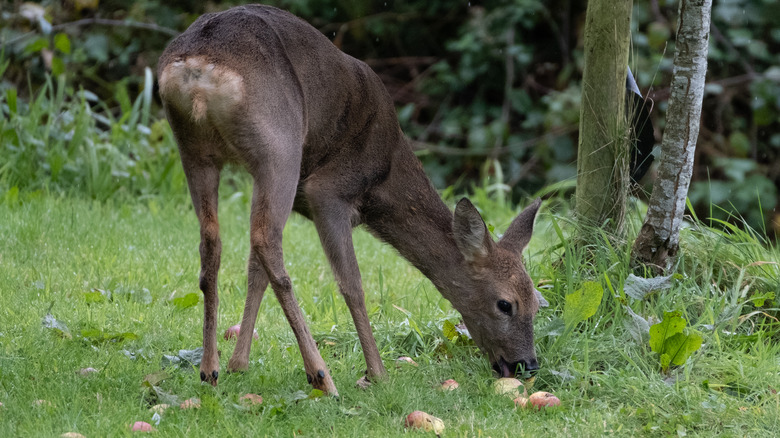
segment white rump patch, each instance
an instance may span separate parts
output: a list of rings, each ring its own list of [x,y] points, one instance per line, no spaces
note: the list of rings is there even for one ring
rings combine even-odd
[[[185,60],[178,60],[167,65],[164,69],[159,80],[160,86],[160,93],[167,104],[185,113],[189,113],[194,121],[203,121],[209,113],[216,114],[229,114],[244,98],[243,78],[236,72],[209,62],[203,57],[190,57]]]

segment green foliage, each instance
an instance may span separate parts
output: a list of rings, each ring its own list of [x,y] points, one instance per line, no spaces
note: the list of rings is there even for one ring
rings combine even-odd
[[[595,315],[601,303],[604,291],[600,283],[590,281],[584,283],[581,288],[565,297],[565,304],[563,318],[567,327],[571,327]]]
[[[179,310],[170,299],[198,293],[198,223],[191,209],[158,196],[98,202],[82,197],[24,192],[11,202],[0,201],[0,278],[0,294],[10,303],[25,303],[0,307],[0,436],[58,435],[74,430],[87,436],[122,435],[134,421],[153,422],[152,404],[174,403],[155,426],[161,435],[246,436],[262,431],[269,435],[406,436],[402,418],[417,408],[441,417],[453,435],[499,436],[512,429],[532,437],[563,429],[576,436],[678,434],[720,436],[738,429],[755,436],[771,436],[780,424],[776,390],[780,351],[778,309],[770,293],[777,290],[778,250],[736,233],[717,233],[697,222],[683,232],[678,275],[671,286],[630,302],[636,318],[626,311],[620,294],[631,271],[625,249],[577,253],[569,244],[570,227],[564,205],[546,205],[526,254],[529,273],[551,304],[536,315],[536,347],[541,366],[533,390],[550,391],[562,400],[562,409],[539,412],[514,409],[511,400],[493,394],[491,367],[458,326],[459,316],[422,275],[368,233],[358,229],[354,235],[372,327],[390,376],[365,390],[353,387],[365,370],[360,343],[311,223],[294,215],[284,231],[286,264],[308,323],[340,391],[340,400],[317,396],[307,383],[295,339],[274,296],[269,290],[261,305],[247,373],[220,373],[219,388],[202,385],[197,372],[202,336],[202,304]],[[220,195],[220,220],[223,249],[218,326],[221,331],[240,320],[245,302],[248,205],[230,189]],[[641,333],[641,320],[658,322],[668,309],[679,309],[687,321],[681,333],[698,333],[706,344],[684,363],[668,339],[669,372],[659,367],[659,354],[649,348],[649,323]],[[598,288],[604,288],[596,313],[580,322],[562,340],[568,295]],[[236,342],[218,337],[221,367],[225,367]],[[263,395],[263,405],[245,407],[239,399],[249,392]],[[448,378],[459,382],[460,389],[444,393],[432,389]],[[517,208],[493,217],[499,235]],[[195,397],[202,401],[200,410],[181,410],[174,405]],[[399,356],[411,356],[420,366],[395,362]],[[552,321],[561,321],[558,332],[542,330]],[[63,337],[56,327],[70,327],[71,338]],[[83,376],[78,371],[88,366],[99,371]],[[32,406],[39,399],[51,402],[44,407]],[[676,349],[690,351],[690,339]],[[637,338],[626,324],[636,325]]]
[[[174,298],[171,303],[178,309],[183,310],[198,305],[200,301],[200,295],[196,293],[190,293],[183,296]]]
[[[664,316],[661,322],[650,327],[649,331],[650,335],[649,343],[652,350],[660,355],[660,361],[662,369],[666,371],[673,365],[679,366],[684,364],[690,355],[701,347],[702,343],[702,337],[694,331],[690,331],[684,333],[687,321],[681,317],[679,312],[664,312]]]
[[[419,155],[437,187],[455,186],[458,193],[480,184],[514,204],[545,187],[567,194],[573,189],[580,101],[579,79],[582,60],[581,24],[585,12],[584,2],[525,0],[474,2],[423,1],[391,2],[352,2],[340,0],[270,1],[308,20],[346,52],[369,63],[381,75],[397,104],[403,128],[424,149]],[[153,68],[166,43],[204,12],[225,9],[238,1],[121,2],[106,0],[99,2],[12,2],[1,6],[0,24],[3,118],[36,103],[63,79],[71,117],[61,120],[86,123],[88,117],[71,96],[83,89],[92,112],[114,124],[133,111],[135,96],[144,95],[140,125],[154,131],[148,145],[153,149],[168,130],[155,124],[160,115],[144,69]],[[770,164],[780,157],[779,48],[780,10],[776,3],[760,0],[728,0],[713,6],[713,31],[703,121],[690,199],[697,214],[739,224],[743,219],[753,228],[775,233],[778,175]],[[70,183],[100,199],[128,186],[124,174],[131,173],[130,193],[144,192],[138,180],[179,171],[174,188],[158,184],[156,190],[181,190],[184,180],[177,166],[169,167],[170,159],[149,167],[133,162],[148,157],[145,151],[99,141],[79,149],[56,140],[43,163],[52,169],[45,172],[29,172],[42,155],[39,145],[26,163],[12,155],[25,178],[43,182],[41,173],[54,172],[55,190]],[[654,102],[653,120],[659,134],[663,133],[666,91],[671,75],[678,2],[642,3],[634,4],[631,65],[642,91],[650,91]],[[45,142],[73,131],[73,127],[53,125],[65,108],[55,108],[21,128]],[[82,178],[74,178],[63,162],[83,153]],[[95,176],[89,156],[110,159],[109,171]],[[19,133],[5,125],[3,142],[19,143]],[[133,144],[143,140],[126,124]],[[6,188],[42,185],[2,182]],[[116,151],[134,159],[122,164]],[[89,20],[116,19],[110,26]]]
[[[99,200],[104,200],[119,193],[135,196],[163,192],[184,196],[186,182],[180,165],[176,146],[166,121],[159,120],[150,125],[152,79],[150,71],[147,75],[146,90],[133,101],[127,97],[118,118],[94,94],[84,90],[75,91],[66,84],[65,75],[60,75],[56,81],[50,79],[30,102],[18,102],[14,89],[8,89],[4,96],[0,96],[0,105],[8,108],[6,117],[0,120],[0,154],[5,158],[0,165],[0,188],[7,190],[14,188],[30,191],[39,190],[80,193]],[[127,96],[126,88],[118,87],[118,96]]]

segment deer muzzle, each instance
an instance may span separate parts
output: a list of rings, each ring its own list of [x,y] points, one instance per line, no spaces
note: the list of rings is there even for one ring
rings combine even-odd
[[[535,375],[539,369],[539,365],[537,359],[533,358],[529,360],[521,360],[517,362],[511,363],[504,360],[502,356],[497,361],[493,363],[493,369],[498,373],[499,377],[520,377],[518,378],[529,377]]]

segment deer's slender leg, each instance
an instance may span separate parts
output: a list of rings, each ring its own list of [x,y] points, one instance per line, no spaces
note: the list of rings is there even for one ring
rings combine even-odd
[[[201,379],[216,386],[219,372],[219,365],[216,334],[217,324],[218,299],[217,280],[221,254],[221,242],[219,233],[218,210],[218,191],[220,167],[212,162],[191,158],[183,148],[181,154],[183,166],[188,183],[194,208],[200,224],[200,248],[201,268],[199,286],[204,295],[203,356],[200,368]]]
[[[324,251],[329,261],[340,291],[344,297],[354,322],[363,351],[367,367],[367,373],[369,377],[380,377],[387,374],[378,351],[367,314],[361,277],[352,241],[352,228],[350,214],[352,207],[348,204],[335,198],[328,190],[318,190],[316,184],[307,184],[306,193],[308,202],[312,210],[313,220],[317,229]]]
[[[291,143],[275,145],[272,152],[263,156],[261,164],[251,168],[255,183],[252,203],[250,244],[251,248],[251,257],[256,259],[263,267],[273,290],[296,337],[302,356],[307,379],[312,386],[332,395],[339,395],[306,323],[302,312],[294,295],[291,281],[284,265],[282,242],[282,232],[287,219],[291,212],[297,188],[300,165],[300,146],[296,147],[289,146]],[[280,138],[268,135],[264,138]],[[251,335],[251,331],[247,329],[247,336]]]
[[[254,248],[250,253],[248,264],[248,281],[247,296],[240,330],[236,346],[232,356],[229,361],[228,366],[228,371],[244,371],[248,369],[248,360],[251,347],[251,343],[259,307],[261,303],[265,290],[269,284],[269,280],[260,260],[254,253]],[[258,225],[257,221],[252,221],[251,226],[251,236],[261,231],[254,229]],[[252,215],[254,218],[255,214],[253,211]]]

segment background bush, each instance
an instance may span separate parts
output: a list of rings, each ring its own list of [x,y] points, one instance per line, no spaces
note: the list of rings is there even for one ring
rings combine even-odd
[[[307,19],[346,52],[369,63],[382,78],[395,101],[404,130],[411,138],[437,187],[455,186],[459,190],[478,181],[494,194],[516,201],[553,184],[565,194],[574,185],[585,1],[563,0],[460,1],[428,0],[361,2],[344,0],[268,1]],[[175,151],[154,92],[146,102],[142,96],[150,85],[144,69],[153,69],[168,40],[205,12],[221,10],[240,2],[70,0],[72,1],[3,2],[0,40],[3,44],[2,123],[0,182],[4,187],[85,191],[98,199],[119,191],[135,195],[184,187]],[[721,0],[714,5],[707,90],[690,199],[701,217],[743,216],[751,226],[773,232],[780,220],[775,212],[780,167],[780,5],[774,0]],[[671,75],[678,2],[656,0],[634,4],[631,66],[643,91],[653,100],[656,138],[660,143]]]

